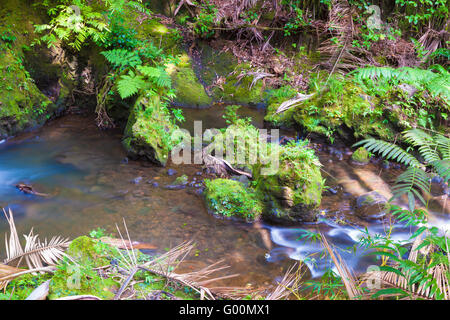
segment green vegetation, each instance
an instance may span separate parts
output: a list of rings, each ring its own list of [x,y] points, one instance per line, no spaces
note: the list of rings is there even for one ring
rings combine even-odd
[[[6,138],[41,125],[56,115],[80,110],[95,113],[97,126],[102,129],[118,127],[123,131],[122,144],[129,158],[149,161],[163,167],[170,161],[171,150],[186,138],[178,130],[185,118],[183,110],[170,107],[207,107],[213,104],[234,104],[224,107],[226,126],[219,131],[233,138],[224,145],[221,136],[212,137],[214,152],[203,148],[207,170],[205,176],[192,179],[186,174],[179,176],[172,185],[194,186],[200,194],[204,180],[204,196],[208,209],[215,215],[244,222],[284,223],[290,227],[305,223],[315,227],[319,215],[329,221],[361,227],[359,208],[351,208],[354,220],[344,221],[342,210],[329,210],[329,201],[338,197],[346,205],[364,198],[383,212],[384,235],[360,229],[364,236],[356,245],[345,250],[351,253],[362,248],[377,259],[382,286],[375,288],[366,285],[373,272],[353,276],[335,247],[319,231],[303,230],[298,240],[322,243],[324,253],[334,262],[337,272],[328,269],[321,279],[312,279],[303,283],[309,293],[304,296],[284,282],[274,291],[284,298],[283,289],[300,299],[311,296],[329,299],[450,299],[448,235],[426,221],[435,217],[436,205],[446,213],[450,172],[450,145],[449,0],[417,0],[373,1],[366,0],[180,1],[106,0],[4,0],[0,5],[0,144]],[[165,254],[150,257],[121,243],[117,244],[100,228],[69,243],[59,238],[43,243],[30,233],[22,250],[12,216],[4,211],[10,226],[10,237],[0,276],[8,275],[0,283],[2,300],[25,299],[38,286],[49,280],[48,300],[77,295],[94,295],[102,299],[112,299],[128,288],[135,299],[197,299],[209,294],[207,289],[171,276],[179,258],[194,247],[190,243],[181,245]],[[357,181],[368,191],[372,179],[364,170],[373,170],[378,160],[363,168],[355,165],[368,163],[373,155],[404,165],[394,168],[402,171],[386,193],[394,195],[388,202],[379,191],[347,192],[345,185]],[[355,168],[354,175],[333,189],[320,208],[325,187],[324,171],[333,180],[340,170],[338,157],[327,159],[332,165],[331,173],[326,172],[314,150],[328,150],[324,141],[347,147],[341,158],[354,148],[349,164]],[[239,106],[265,108],[264,125],[291,130],[303,139],[287,136],[275,142],[276,135],[263,136],[250,119],[237,117]],[[399,241],[395,233],[398,227],[413,229],[410,239]],[[244,157],[221,160],[220,151]],[[433,187],[443,189],[439,196],[434,196]]]
[[[371,155],[364,147],[359,147],[352,155],[352,160],[357,162],[360,163],[364,164],[369,162]]]
[[[317,218],[315,209],[317,209],[321,201],[324,184],[320,170],[321,165],[313,150],[308,148],[308,140],[303,141],[290,142],[280,148],[279,168],[275,174],[266,176],[261,174],[261,172],[255,168],[254,172],[256,189],[264,195],[267,208],[265,212],[265,217],[270,220],[279,220],[287,222],[304,221],[308,222],[315,221]]]
[[[234,217],[242,219],[249,222],[252,221],[259,220],[262,210],[262,205],[257,194],[253,191],[247,188],[241,183],[237,181],[225,179],[216,179],[212,180],[205,180],[205,184],[206,188],[205,193],[206,201],[210,209],[217,214],[224,217]]]

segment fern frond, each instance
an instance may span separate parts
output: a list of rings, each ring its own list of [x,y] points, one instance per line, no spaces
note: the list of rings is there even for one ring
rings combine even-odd
[[[436,135],[435,139],[438,149],[440,151],[443,160],[450,160],[450,139],[440,134],[439,134],[437,135]]]
[[[118,92],[122,99],[125,99],[132,96],[145,86],[145,81],[142,76],[136,75],[132,72],[130,71],[128,75],[123,75],[117,83]]]
[[[398,161],[396,162],[402,163],[408,166],[420,166],[420,162],[413,156],[400,147],[392,143],[372,138],[370,138],[361,141],[353,145],[354,147],[359,146],[363,146],[369,151],[375,153],[379,153],[383,157],[388,160]]]
[[[440,178],[441,177],[444,181],[445,182],[449,182],[450,178],[450,160],[438,160],[430,163]]]
[[[429,163],[440,160],[440,158],[437,149],[437,145],[433,138],[424,131],[419,129],[413,129],[402,132],[406,142],[410,144],[415,147],[417,147],[422,157]]]
[[[107,59],[107,61],[110,63],[116,68],[123,67],[134,67],[143,64],[141,60],[138,53],[124,49],[112,49],[114,50],[104,51],[100,53]]]
[[[415,196],[426,206],[426,202],[420,192],[428,193],[429,189],[429,178],[427,174],[420,168],[415,166],[410,167],[404,172],[397,177],[395,186],[392,189],[393,194],[393,198],[398,198],[405,194],[408,196],[409,204],[409,209],[414,212],[415,202]]]

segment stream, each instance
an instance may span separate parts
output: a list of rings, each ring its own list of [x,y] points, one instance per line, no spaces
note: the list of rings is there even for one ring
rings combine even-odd
[[[325,191],[321,207],[319,223],[285,227],[262,224],[261,228],[248,224],[215,218],[207,212],[198,184],[207,176],[199,165],[186,165],[176,166],[169,163],[166,168],[157,167],[145,162],[128,160],[121,144],[122,131],[118,130],[101,131],[96,128],[93,116],[79,115],[68,115],[51,122],[39,129],[0,143],[0,207],[9,207],[13,211],[19,235],[26,233],[32,228],[42,239],[58,235],[72,238],[85,234],[98,227],[105,228],[108,233],[116,233],[116,224],[123,229],[124,218],[132,240],[150,243],[157,247],[155,253],[160,253],[187,240],[195,240],[196,249],[183,268],[194,270],[222,259],[230,267],[225,274],[239,273],[238,277],[224,280],[222,284],[237,286],[251,285],[256,286],[274,284],[296,260],[305,260],[310,272],[306,277],[318,277],[328,268],[333,266],[330,260],[320,258],[320,243],[309,243],[298,240],[302,229],[319,230],[325,234],[331,243],[340,248],[339,252],[352,270],[362,272],[374,262],[360,249],[353,251],[349,249],[362,237],[364,226],[371,232],[383,233],[385,225],[379,221],[365,221],[354,216],[353,201],[356,196],[372,190],[378,190],[387,197],[393,180],[402,170],[393,166],[386,170],[378,161],[364,166],[355,166],[348,161],[350,149],[330,153],[330,148],[318,146],[318,154],[326,172],[327,184],[334,192]],[[186,121],[182,126],[191,131],[193,120],[203,120],[203,128],[225,126],[222,116],[223,105],[205,109],[184,109]],[[445,230],[450,230],[449,214],[436,207],[431,213],[429,222]],[[264,110],[242,108],[242,115],[250,116],[256,126],[262,127]],[[189,177],[190,185],[180,190],[164,189],[183,173]],[[31,184],[36,190],[51,196],[39,197],[22,193],[14,187],[19,183]],[[397,239],[408,239],[413,229],[399,226],[393,237]],[[0,235],[8,231],[6,219],[0,219]],[[168,175],[168,169],[176,170],[176,174]],[[350,222],[343,226],[342,221]]]

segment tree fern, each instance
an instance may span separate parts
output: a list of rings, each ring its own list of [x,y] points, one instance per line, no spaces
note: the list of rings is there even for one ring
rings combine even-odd
[[[403,136],[406,142],[415,147],[417,147],[422,157],[429,163],[436,161],[440,159],[438,152],[436,143],[432,137],[422,130],[418,129],[412,129],[404,132]]]

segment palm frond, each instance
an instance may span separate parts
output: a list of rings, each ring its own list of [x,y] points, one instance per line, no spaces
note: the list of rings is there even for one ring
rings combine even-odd
[[[332,249],[325,236],[321,233],[320,233],[322,245],[327,251],[336,267],[337,270],[346,289],[348,295],[350,299],[355,299],[362,296],[362,292],[356,283],[355,279],[347,265],[340,255]]]
[[[61,237],[52,237],[48,243],[46,238],[42,243],[38,238],[38,235],[33,234],[33,230],[32,229],[28,235],[24,235],[26,241],[24,249],[20,242],[15,225],[12,211],[3,209],[4,214],[9,224],[10,230],[9,240],[6,234],[5,236],[6,242],[6,250],[7,256],[3,263],[9,265],[14,264],[18,267],[24,258],[29,269],[43,268],[45,264],[50,265],[54,265],[64,256],[68,256],[64,253],[64,249],[69,246],[69,240]]]
[[[400,259],[388,266],[384,266],[380,268],[381,270],[367,272],[360,278],[364,281],[377,281],[380,286],[369,290],[369,294],[373,297],[388,297],[401,295],[411,299],[450,299],[449,270],[447,265],[443,263],[439,263],[424,270],[421,266],[417,264],[419,250],[423,245],[423,241],[419,235],[413,243],[407,260]],[[381,285],[389,288],[387,289],[381,289]],[[427,250],[428,254],[431,251]]]

